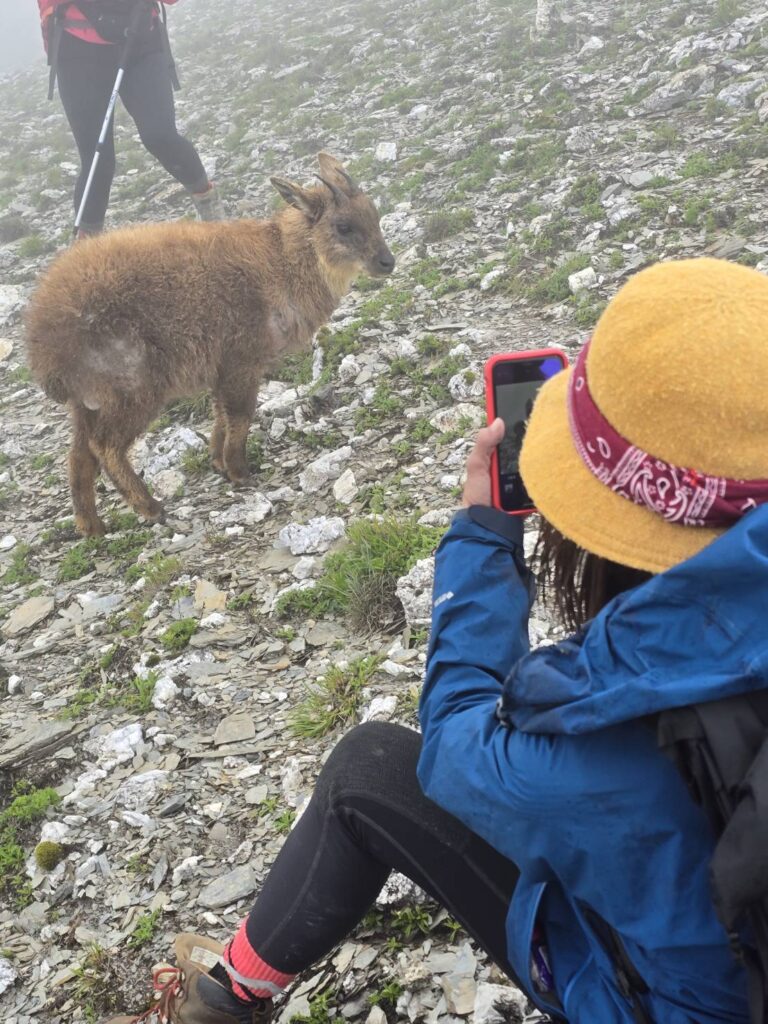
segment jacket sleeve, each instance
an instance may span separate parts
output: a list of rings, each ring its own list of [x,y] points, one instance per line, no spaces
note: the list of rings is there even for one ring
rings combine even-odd
[[[436,554],[432,628],[420,713],[423,741],[418,773],[424,793],[510,857],[524,839],[525,820],[536,816],[541,786],[549,787],[553,763],[550,737],[519,733],[500,722],[495,713],[503,682],[511,667],[529,651],[528,617],[533,595],[532,579],[524,564],[521,521],[492,509],[476,507],[457,513]]]

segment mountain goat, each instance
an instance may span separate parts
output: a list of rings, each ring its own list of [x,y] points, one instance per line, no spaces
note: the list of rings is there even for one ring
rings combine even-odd
[[[163,509],[128,461],[129,446],[170,401],[208,388],[213,392],[215,419],[209,445],[214,468],[238,485],[247,479],[246,442],[261,376],[270,363],[310,343],[317,329],[326,323],[360,271],[378,277],[390,274],[396,263],[380,232],[378,212],[334,157],[320,153],[320,185],[305,188],[279,177],[270,180],[288,205],[268,220],[244,220],[212,223],[174,222],[123,229],[81,242],[62,254],[44,275],[32,297],[25,317],[28,362],[34,378],[54,401],[70,404],[73,432],[68,468],[76,526],[85,535],[101,535],[105,528],[97,513],[94,486],[100,466],[134,510],[149,521],[162,519]]]

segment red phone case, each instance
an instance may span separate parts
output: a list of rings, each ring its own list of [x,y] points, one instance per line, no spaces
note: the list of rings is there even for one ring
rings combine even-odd
[[[564,369],[569,365],[567,355],[562,349],[552,348],[497,354],[488,359],[484,367],[484,374],[487,418],[489,425],[496,417],[493,383],[493,368],[497,363],[556,356],[561,358]],[[536,509],[508,510],[502,509],[499,487],[498,456],[496,449],[492,454],[491,469],[492,503],[494,507],[510,515],[524,516],[532,513]]]

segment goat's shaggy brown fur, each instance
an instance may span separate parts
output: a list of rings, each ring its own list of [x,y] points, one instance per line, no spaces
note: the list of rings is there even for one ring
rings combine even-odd
[[[79,243],[58,258],[43,278],[31,300],[26,317],[28,362],[34,377],[54,401],[69,403],[74,427],[70,457],[70,483],[77,528],[87,536],[105,532],[96,510],[94,484],[100,466],[137,513],[152,521],[162,518],[162,507],[130,465],[128,448],[169,401],[210,388],[214,394],[215,420],[210,443],[213,466],[236,484],[247,479],[246,442],[261,374],[273,360],[310,343],[315,331],[327,321],[359,271],[380,275],[390,273],[395,263],[382,237],[375,209],[332,156],[319,154],[323,185],[306,189],[279,178],[271,181],[290,205],[269,220],[210,223],[175,222],[121,230]]]

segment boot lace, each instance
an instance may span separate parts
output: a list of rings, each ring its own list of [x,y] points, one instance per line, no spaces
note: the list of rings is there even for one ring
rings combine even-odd
[[[180,968],[165,964],[155,966],[153,970],[152,977],[155,1001],[151,1007],[134,1019],[133,1024],[149,1023],[154,1020],[159,1024],[170,1024],[171,1020],[170,1013],[174,1009],[177,996],[181,994],[182,990],[183,973]]]

